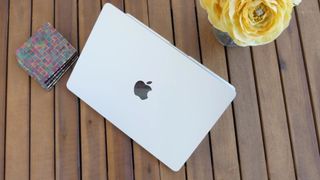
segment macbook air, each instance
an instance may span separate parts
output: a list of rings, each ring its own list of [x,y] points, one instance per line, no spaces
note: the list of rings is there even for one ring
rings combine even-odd
[[[128,14],[124,13],[110,4],[106,4],[98,18],[67,84],[68,89],[117,127],[154,156],[174,171],[179,170],[211,129],[221,115],[235,97],[236,93],[234,87],[189,56],[185,54],[155,32]]]

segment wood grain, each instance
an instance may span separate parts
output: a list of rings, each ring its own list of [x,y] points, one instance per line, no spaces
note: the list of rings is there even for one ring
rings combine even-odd
[[[173,18],[173,22],[176,46],[187,54],[191,56],[197,60],[200,60],[200,54],[198,37],[197,24],[196,18],[195,5],[192,0],[187,3],[182,0],[173,0],[172,3]],[[205,138],[193,153],[187,162],[187,179],[190,180],[204,179],[208,180],[213,179],[211,158],[209,136],[206,136]]]
[[[31,81],[30,118],[30,178],[34,180],[41,180],[43,179],[54,180],[55,173],[54,168],[54,101],[54,91],[48,91],[42,88],[36,81],[32,79]],[[32,31],[33,33],[45,23],[49,22],[53,25],[54,13],[54,0],[32,0]]]
[[[0,0],[0,5],[1,3],[0,10],[0,180],[4,180],[4,175],[5,153],[5,131],[6,111],[6,93],[7,71],[7,49],[8,39],[7,34],[8,36],[9,16],[9,4],[8,0]]]
[[[27,1],[12,0],[10,3],[9,35],[8,56],[8,67],[7,74],[8,72],[7,93],[7,112],[6,135],[5,180],[23,180],[29,178],[29,138],[30,132],[29,125],[29,116],[30,110],[29,108],[30,90],[29,76],[18,65],[15,54],[16,49],[22,45],[30,36],[31,18],[31,1],[25,0]]]
[[[56,156],[56,180],[78,180],[80,177],[80,155],[79,132],[79,113],[78,100],[65,86],[71,71],[68,71],[59,81],[55,89],[55,138],[56,150],[55,148]],[[76,48],[78,43],[77,34],[77,0],[55,0],[55,24],[58,31]]]
[[[236,99],[234,101],[234,112],[236,123],[237,135],[237,139],[239,151],[241,174],[243,179],[250,180],[254,180],[258,179],[263,180],[268,179],[262,134],[260,120],[254,76],[250,52],[250,48],[228,48],[227,51],[231,83],[236,87],[237,95]]]
[[[152,29],[173,44],[174,43],[173,39],[174,37],[173,32],[171,10],[171,5],[170,0],[161,0],[163,1],[155,0],[148,0],[148,5],[149,25],[151,29]]]
[[[211,137],[211,144],[214,173],[215,180],[227,179],[240,180],[240,173],[236,140],[234,120],[232,112],[232,107],[230,106],[218,121],[210,133]],[[201,46],[202,60],[204,65],[223,78],[228,81],[229,80],[227,62],[224,47],[217,41],[213,35],[212,26],[209,22],[207,17],[207,13],[202,9],[200,5],[200,1],[196,1],[197,3],[197,12],[199,31]]]
[[[111,180],[133,180],[134,178],[134,173],[133,164],[132,157],[133,159],[131,141],[129,137],[128,137],[118,129],[109,122],[108,121],[106,125],[107,129],[107,136],[108,158],[108,179]]]
[[[106,124],[107,149],[108,153],[108,179],[111,180],[123,180],[121,179],[129,180],[133,180],[134,178],[133,161],[132,146],[131,139],[123,133],[117,128],[107,121]],[[122,10],[124,9],[124,4],[122,0],[104,0],[103,3],[111,3],[117,7]]]
[[[125,5],[125,9],[124,10],[128,13],[132,15],[138,19],[140,21],[147,25],[149,24],[148,11],[148,1],[146,0],[124,0]]]
[[[151,29],[152,29],[161,35],[173,44],[173,29],[172,24],[171,7],[170,0],[148,0],[149,18],[149,24]],[[162,163],[160,161],[160,172],[161,180],[183,180],[186,178],[185,175],[185,167],[183,166],[178,172],[174,172],[167,167]]]
[[[106,3],[110,3],[121,10],[124,11],[124,0],[102,0],[102,5],[104,5]]]
[[[257,91],[260,104],[261,119],[263,127],[266,154],[269,173],[269,178],[275,180],[294,180],[295,176],[293,160],[286,114],[285,107],[281,84],[280,74],[277,62],[277,56],[274,43],[270,43],[270,44],[253,48],[253,56],[257,87]]]
[[[82,175],[82,179],[89,180],[94,179],[99,180],[107,179],[106,147],[105,132],[105,121],[101,115],[100,115],[85,103],[86,102],[81,101],[80,104],[81,136]],[[79,0],[79,37],[80,51],[82,50],[88,37],[99,14],[100,10],[100,0]]]
[[[144,180],[142,179],[148,180],[150,179],[155,180],[160,179],[159,166],[159,161],[149,153],[140,146],[134,142],[133,143],[134,167],[135,167],[135,179]],[[125,2],[126,12],[134,16],[142,22],[147,25],[149,24],[148,13],[148,5],[147,0],[126,0]]]
[[[316,121],[318,137],[318,144],[320,144],[320,83],[319,79],[320,59],[320,38],[318,38],[320,29],[319,18],[320,20],[319,2],[316,0],[311,0],[309,1],[303,1],[296,9],[297,15],[299,22],[300,32],[302,45],[304,54],[304,58],[307,70],[307,72],[313,105],[314,117]]]
[[[288,117],[290,128],[293,152],[295,163],[297,178],[298,180],[320,179],[320,159],[315,127],[309,93],[306,75],[301,48],[299,41],[299,37],[295,15],[293,15],[290,25],[286,31],[284,31],[277,41],[278,56],[282,78]]]

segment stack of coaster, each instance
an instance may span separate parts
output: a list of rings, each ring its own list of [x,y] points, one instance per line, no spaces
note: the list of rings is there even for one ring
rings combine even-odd
[[[18,61],[19,65],[32,77],[39,82],[42,87],[48,90],[50,90],[78,58],[77,50],[55,29],[48,23],[46,23],[26,42],[21,47],[17,49],[16,54]]]

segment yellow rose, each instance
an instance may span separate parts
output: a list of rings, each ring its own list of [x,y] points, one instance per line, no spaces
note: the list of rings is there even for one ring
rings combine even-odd
[[[202,6],[207,12],[209,21],[213,26],[221,31],[228,33],[237,45],[242,46],[252,46],[265,44],[270,42],[277,38],[280,34],[289,24],[294,3],[299,3],[300,0],[200,0]]]

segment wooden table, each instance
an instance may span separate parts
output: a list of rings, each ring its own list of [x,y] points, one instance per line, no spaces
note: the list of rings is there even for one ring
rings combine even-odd
[[[46,92],[17,65],[15,51],[39,26],[46,22],[50,22],[76,47],[81,51],[102,6],[107,1],[93,0],[9,0],[0,0],[0,180],[21,180],[86,179],[94,180],[98,179],[191,180],[241,180],[320,180],[319,138],[320,134],[320,15],[318,0],[304,0],[302,4],[296,8],[289,28],[274,42],[264,46],[249,48],[223,48],[215,39],[205,13],[201,8],[198,1],[186,0],[111,0],[113,4],[136,17],[169,40],[178,47],[236,86],[238,94],[237,98],[179,172],[174,173],[72,94],[65,88],[70,70],[52,91]]]

